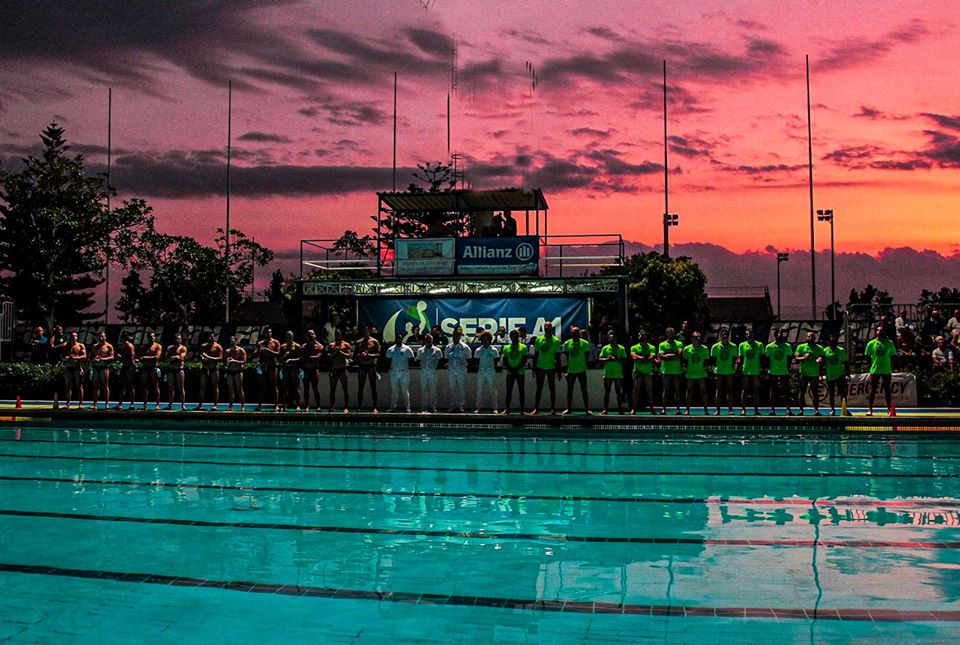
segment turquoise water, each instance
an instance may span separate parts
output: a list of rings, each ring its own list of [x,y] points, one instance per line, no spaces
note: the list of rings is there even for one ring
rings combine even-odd
[[[183,430],[95,430],[0,426],[0,638],[20,642],[276,642],[294,638],[351,643],[857,642],[904,639],[954,643],[960,634],[960,443],[951,438],[657,436],[638,440],[396,437],[259,431],[234,434],[183,423]]]

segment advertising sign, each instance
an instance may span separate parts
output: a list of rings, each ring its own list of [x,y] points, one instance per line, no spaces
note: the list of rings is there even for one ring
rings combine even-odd
[[[545,322],[552,322],[558,336],[566,337],[570,325],[586,326],[589,320],[588,300],[584,298],[500,298],[426,299],[404,299],[358,300],[358,316],[360,324],[372,324],[382,330],[384,342],[393,343],[398,332],[407,336],[415,325],[424,330],[438,326],[448,338],[458,324],[463,327],[465,337],[470,341],[483,330],[494,333],[501,324],[509,331],[515,328],[525,327],[529,335],[541,336]]]
[[[893,373],[891,381],[891,393],[894,404],[899,407],[918,407],[918,394],[916,376],[911,373]],[[856,407],[867,406],[870,386],[870,374],[851,374],[848,385],[847,396],[848,405]],[[885,406],[885,397],[881,390],[882,386],[878,384],[878,389],[874,405]],[[822,388],[823,396],[826,396],[825,388]]]
[[[469,237],[457,239],[456,248],[457,270],[460,275],[536,275],[539,261],[539,244],[536,236],[517,236],[515,237]]]
[[[395,240],[395,256],[396,276],[452,275],[454,271],[455,243],[454,238],[441,238],[409,239],[405,238]]]

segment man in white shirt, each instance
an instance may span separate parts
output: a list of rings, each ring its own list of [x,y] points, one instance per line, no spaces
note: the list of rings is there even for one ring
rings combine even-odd
[[[413,349],[404,344],[402,336],[398,334],[395,343],[386,351],[386,356],[390,363],[391,397],[391,413],[397,409],[398,399],[402,399],[408,413],[410,411],[409,378],[409,363],[414,357]]]
[[[491,407],[494,414],[498,413],[497,403],[498,399],[495,368],[501,352],[492,343],[493,337],[490,332],[486,331],[480,335],[482,345],[475,351],[475,357],[478,361],[479,367],[477,374],[477,387],[476,410],[478,414],[483,406],[483,396],[485,391],[489,391],[491,395]]]
[[[450,393],[450,412],[463,412],[465,404],[465,384],[467,369],[467,363],[472,354],[470,347],[462,340],[463,332],[459,326],[454,330],[451,342],[446,348],[445,355],[447,362],[447,370]]]
[[[949,332],[951,336],[956,336],[960,335],[960,309],[956,309],[953,316],[948,320],[946,328]]]
[[[423,413],[430,412],[436,413],[437,397],[436,373],[438,364],[443,356],[442,350],[434,344],[432,334],[428,333],[422,338],[424,343],[417,352],[417,360],[420,365],[421,406]]]

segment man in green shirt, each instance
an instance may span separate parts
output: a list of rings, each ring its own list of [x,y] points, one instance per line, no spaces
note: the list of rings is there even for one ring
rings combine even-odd
[[[768,360],[768,374],[771,380],[770,389],[770,416],[776,414],[777,403],[783,398],[786,403],[786,412],[789,417],[793,415],[790,402],[789,391],[789,366],[790,360],[793,356],[793,351],[789,343],[783,340],[783,331],[777,328],[774,332],[774,341],[768,344],[765,349],[765,355]]]
[[[741,375],[741,416],[745,415],[748,399],[753,404],[755,416],[759,414],[759,397],[761,366],[761,357],[764,351],[764,347],[762,343],[754,338],[753,328],[746,328],[746,340],[739,344],[737,365]]]
[[[884,336],[884,329],[881,325],[876,330],[876,337],[866,344],[865,355],[871,359],[870,372],[870,387],[867,416],[872,416],[878,383],[882,384],[889,414],[891,407],[892,360],[896,350],[893,342]]]
[[[715,415],[720,415],[721,402],[725,402],[728,408],[728,415],[733,415],[733,384],[735,372],[735,360],[737,356],[737,347],[729,341],[729,331],[725,328],[720,330],[718,342],[711,347],[710,353],[717,382],[716,393],[716,406]]]
[[[675,329],[668,326],[665,331],[667,338],[658,345],[658,355],[662,380],[662,390],[661,413],[666,414],[666,405],[676,405],[676,415],[681,415],[679,399],[677,401],[679,386],[682,375],[682,358],[683,344],[675,338]]]
[[[601,349],[598,359],[603,366],[604,398],[604,404],[601,415],[607,415],[611,388],[613,386],[617,394],[618,412],[621,417],[624,413],[623,398],[623,366],[627,359],[627,351],[625,347],[617,342],[616,333],[612,330],[607,333],[608,344]]]
[[[823,347],[817,343],[815,331],[808,331],[805,342],[797,346],[795,353],[795,360],[799,364],[800,378],[800,384],[798,400],[799,414],[803,416],[806,392],[810,391],[815,416],[820,416],[819,405],[819,385],[821,373],[821,368],[824,358]]]
[[[631,357],[634,361],[633,372],[633,390],[631,415],[635,414],[640,405],[641,392],[645,393],[647,406],[651,414],[656,414],[652,398],[654,375],[654,368],[657,358],[657,351],[653,344],[649,343],[646,329],[641,329],[637,336],[637,343],[630,348]]]
[[[519,342],[519,332],[515,328],[509,333],[510,343],[504,346],[502,352],[503,364],[506,374],[506,399],[503,414],[509,414],[514,387],[518,390],[518,394],[521,416],[525,411],[525,384],[524,369],[528,354],[528,346]]]
[[[554,328],[552,322],[545,322],[544,327],[544,334],[535,340],[533,364],[536,379],[536,389],[534,409],[530,414],[537,415],[544,383],[546,380],[549,390],[551,409],[551,414],[556,415],[556,387],[555,382],[559,375],[559,357],[561,350],[561,342],[554,334]]]
[[[589,405],[586,374],[587,368],[587,363],[591,350],[590,342],[582,338],[579,327],[575,326],[571,328],[571,338],[564,343],[562,352],[567,356],[567,405],[562,414],[566,415],[570,413],[572,407],[574,383],[579,383],[586,415],[592,414]]]
[[[831,415],[836,415],[836,398],[839,393],[841,400],[846,397],[846,385],[848,373],[847,353],[844,347],[838,345],[838,336],[833,334],[824,350],[824,361],[827,389],[831,411]]]
[[[702,343],[702,337],[700,331],[694,331],[691,337],[691,344],[683,348],[682,353],[683,360],[686,366],[687,391],[686,404],[686,414],[690,415],[690,404],[693,398],[694,391],[699,392],[699,399],[703,407],[704,415],[706,415],[708,402],[707,397],[707,362],[710,356],[709,350]]]

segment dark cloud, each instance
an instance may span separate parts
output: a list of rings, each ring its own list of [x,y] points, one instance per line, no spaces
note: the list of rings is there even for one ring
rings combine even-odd
[[[309,29],[306,33],[313,42],[325,49],[346,59],[350,69],[375,70],[384,75],[396,72],[402,75],[412,75],[416,76],[448,74],[450,63],[449,49],[440,53],[433,51],[424,52],[420,46],[430,42],[434,47],[437,43],[436,38],[424,36],[425,32],[420,32],[420,42],[417,46],[425,56],[407,50],[405,42],[389,46],[374,44],[354,35],[332,29]]]
[[[599,164],[601,169],[606,176],[639,176],[663,172],[663,165],[651,162],[636,164],[625,162],[622,158],[622,154],[615,150],[609,149],[588,152],[585,156]]]
[[[923,21],[915,19],[906,25],[885,34],[874,40],[858,38],[849,39],[831,47],[821,56],[811,56],[811,67],[815,67],[819,70],[831,70],[846,69],[869,63],[886,56],[900,45],[916,43],[922,38],[930,34]]]
[[[903,120],[909,117],[884,112],[880,110],[867,106],[862,105],[859,112],[852,115],[855,118],[862,118],[870,120]]]
[[[548,45],[552,44],[551,41],[539,33],[533,30],[524,30],[510,29],[499,32],[501,35],[525,41],[525,42],[536,45]]]
[[[700,157],[710,157],[713,150],[716,144],[695,136],[687,136],[669,135],[668,142],[670,151],[689,158]]]
[[[727,165],[721,166],[721,169],[727,172],[756,176],[793,172],[807,168],[807,164],[781,164],[751,165]]]
[[[934,121],[939,126],[960,131],[960,116],[949,116],[933,113],[923,113],[920,115],[926,117],[929,119]]]
[[[280,143],[291,143],[291,139],[283,135],[253,131],[242,134],[238,138],[238,140],[243,141],[265,142]]]
[[[371,103],[356,101],[337,102],[331,99],[323,103],[310,107],[299,109],[298,113],[311,118],[322,116],[329,122],[333,124],[350,126],[373,125],[379,125],[386,122],[390,119],[390,115]]]
[[[454,48],[454,41],[447,35],[443,33],[431,30],[415,28],[409,28],[404,31],[411,42],[423,52],[435,56],[450,56]]]
[[[667,83],[667,96],[668,110],[670,114],[693,114],[709,112],[709,108],[705,107],[698,97],[684,87]],[[629,103],[628,107],[637,110],[663,112],[663,88],[662,83],[650,82],[639,86],[639,95]]]
[[[935,163],[942,168],[960,168],[960,138],[951,134],[929,130],[924,132],[930,138],[930,145],[918,154],[923,158],[928,159]]]
[[[598,139],[608,139],[612,134],[616,132],[615,130],[611,129],[602,130],[588,127],[582,127],[568,131],[573,135],[579,137],[584,137]]]
[[[625,42],[625,39],[614,31],[605,26],[596,26],[585,29],[584,31],[592,36],[613,42]]]

